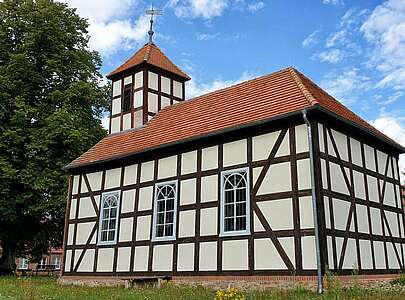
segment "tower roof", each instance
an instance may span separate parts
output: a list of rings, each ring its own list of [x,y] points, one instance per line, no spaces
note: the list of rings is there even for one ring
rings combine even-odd
[[[159,68],[175,74],[181,77],[187,81],[191,79],[191,78],[173,63],[169,59],[154,43],[147,43],[123,64],[113,71],[107,75],[109,79],[115,75],[129,69],[134,67],[143,63],[149,64]]]
[[[386,136],[324,91],[308,78],[293,68],[287,68],[271,74],[257,78],[176,104],[167,107],[162,110],[149,122],[141,128],[107,136],[81,156],[68,165],[66,169],[72,169],[86,165],[92,165],[154,150],[176,144],[246,127],[299,113],[304,109],[317,109],[343,121],[380,140],[401,152],[405,152],[405,148]]]

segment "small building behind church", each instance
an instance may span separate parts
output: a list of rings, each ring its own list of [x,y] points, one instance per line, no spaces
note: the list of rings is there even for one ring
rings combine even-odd
[[[176,66],[151,40],[122,65],[107,76],[112,82],[109,135],[65,167],[70,174],[63,256],[62,274],[64,278],[123,278],[167,277],[172,279],[215,278],[258,276],[311,276],[328,269],[337,274],[351,274],[354,268],[361,274],[395,274],[404,270],[405,240],[403,204],[401,198],[398,162],[399,154],[405,152],[405,148],[387,137],[324,91],[302,73],[291,67],[194,98],[185,100],[186,83],[191,78]]]

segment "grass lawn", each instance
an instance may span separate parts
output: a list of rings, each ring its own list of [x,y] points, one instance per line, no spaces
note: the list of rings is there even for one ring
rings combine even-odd
[[[264,291],[248,291],[239,293],[239,297],[228,298],[225,292],[218,293],[214,290],[198,286],[185,286],[170,284],[166,284],[161,288],[126,289],[122,287],[94,287],[72,286],[61,286],[57,284],[55,278],[33,277],[0,277],[0,300],[7,299],[77,299],[81,300],[86,299],[144,299],[213,299],[223,300],[240,299],[371,299],[375,300],[382,299],[386,300],[391,299],[405,299],[405,285],[387,283],[377,287],[371,288],[364,288],[358,285],[349,289],[345,289],[341,288],[340,284],[335,282],[332,289],[322,295],[318,295],[312,292],[299,287],[290,290],[272,289]]]

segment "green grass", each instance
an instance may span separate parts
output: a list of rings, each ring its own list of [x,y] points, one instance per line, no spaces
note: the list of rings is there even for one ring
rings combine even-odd
[[[7,299],[76,299],[82,300],[87,299],[163,299],[187,299],[191,300],[196,299],[215,299],[215,290],[198,286],[193,286],[177,285],[169,283],[160,288],[142,288],[126,289],[122,287],[98,287],[76,286],[62,286],[57,284],[56,278],[38,277],[0,277],[0,300]],[[399,282],[380,284],[372,288],[365,288],[360,285],[356,285],[348,290],[343,288],[338,284],[334,285],[330,290],[322,295],[318,295],[313,292],[300,287],[288,290],[278,289],[270,289],[263,291],[246,291],[242,293],[248,299],[315,299],[334,299],[368,299],[372,300],[405,299],[405,287]]]

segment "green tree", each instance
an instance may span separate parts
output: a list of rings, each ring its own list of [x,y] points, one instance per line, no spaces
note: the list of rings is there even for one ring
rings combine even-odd
[[[61,169],[106,135],[106,131],[101,127],[100,120],[108,102],[108,87],[100,85],[101,79],[100,71],[101,61],[99,54],[88,49],[88,23],[65,5],[51,0],[4,0],[0,5],[0,239],[1,243],[0,272],[9,270],[15,256],[28,252],[37,255],[48,248],[61,245],[67,189],[67,174]]]

